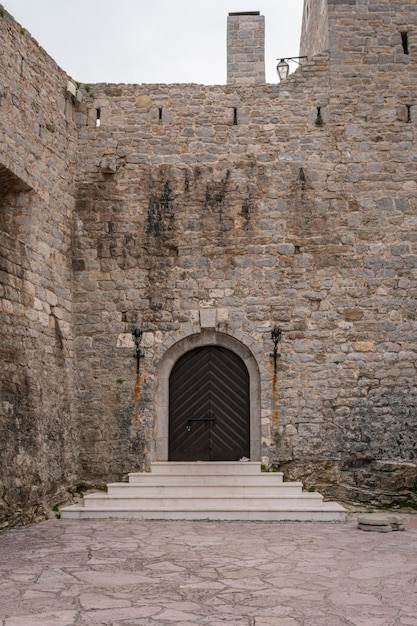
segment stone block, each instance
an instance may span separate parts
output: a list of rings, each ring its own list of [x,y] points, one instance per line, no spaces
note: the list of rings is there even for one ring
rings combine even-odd
[[[354,342],[353,347],[356,352],[367,352],[375,350],[375,346],[373,342],[359,341],[358,342]]]
[[[362,319],[363,317],[363,311],[359,308],[356,308],[352,309],[344,309],[342,313],[345,320],[350,321],[357,321]]]
[[[117,170],[117,159],[115,158],[106,157],[101,160],[100,165],[101,172],[104,174],[115,174]]]
[[[392,532],[393,529],[392,529],[391,525],[366,525],[359,523],[358,524],[358,529],[369,532],[374,532],[383,533]]]
[[[150,109],[152,106],[152,96],[148,95],[141,95],[136,98],[135,102],[135,106],[138,108]]]
[[[217,310],[212,308],[201,308],[200,311],[200,325],[202,329],[215,329],[216,327]]]
[[[381,513],[377,514],[365,514],[358,517],[358,529],[371,532],[380,532],[403,531],[405,528],[401,517],[394,514],[386,514]]]
[[[120,333],[117,338],[117,345],[116,343],[117,348],[135,348],[135,345],[132,333]]]

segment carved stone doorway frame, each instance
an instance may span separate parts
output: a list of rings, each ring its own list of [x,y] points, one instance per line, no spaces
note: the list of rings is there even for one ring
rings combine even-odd
[[[250,409],[250,440],[251,460],[260,462],[261,458],[261,401],[259,368],[255,358],[249,348],[240,341],[230,336],[211,330],[202,330],[201,333],[184,338],[168,348],[157,367],[155,393],[155,407],[156,418],[154,434],[154,444],[152,450],[152,461],[168,461],[169,411],[169,381],[171,370],[179,358],[188,351],[198,347],[216,345],[224,347],[236,353],[243,361],[248,369],[249,377]]]

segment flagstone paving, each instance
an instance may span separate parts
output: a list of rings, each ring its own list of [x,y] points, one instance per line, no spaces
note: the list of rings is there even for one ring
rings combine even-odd
[[[100,520],[74,521],[52,520],[36,525],[8,530],[0,534],[0,626],[163,626],[169,624],[215,626],[417,626],[417,515],[403,515],[406,532],[365,533],[358,530],[356,516],[351,516],[346,523],[300,523]]]

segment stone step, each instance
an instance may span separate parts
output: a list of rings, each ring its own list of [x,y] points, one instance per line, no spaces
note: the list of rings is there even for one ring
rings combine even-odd
[[[108,519],[112,518],[150,520],[189,520],[248,521],[305,522],[309,521],[322,522],[344,522],[347,514],[343,508],[335,503],[324,502],[319,509],[276,507],[263,509],[259,507],[255,509],[244,508],[244,510],[232,508],[217,510],[209,510],[205,508],[189,510],[185,509],[167,510],[163,508],[152,508],[148,509],[140,508],[126,510],[108,507],[99,509],[86,509],[82,506],[74,505],[62,509],[61,518],[77,520],[86,519]]]
[[[127,509],[136,507],[151,508],[156,507],[171,510],[178,508],[191,510],[204,508],[208,510],[213,509],[226,509],[231,507],[243,510],[260,507],[265,509],[275,507],[316,508],[321,506],[323,497],[316,493],[307,493],[295,495],[263,496],[234,496],[230,495],[226,497],[218,496],[189,496],[185,495],[171,496],[146,496],[142,497],[123,495],[125,496],[110,496],[104,493],[85,495],[84,506],[90,508],[98,508],[107,506],[118,509],[123,508]]]
[[[302,492],[302,484],[295,482],[279,483],[266,483],[261,482],[249,485],[245,484],[236,484],[223,481],[217,484],[208,484],[202,481],[191,484],[184,484],[178,483],[164,485],[160,480],[159,483],[144,483],[140,484],[132,483],[111,483],[107,485],[107,497],[127,496],[132,497],[178,497],[185,495],[188,497],[211,497],[215,496],[225,498],[238,496],[242,497],[249,496],[276,497],[284,497],[288,495],[296,495],[300,496]]]
[[[258,462],[242,462],[238,461],[224,462],[199,461],[195,462],[174,462],[168,461],[166,462],[156,462],[152,463],[152,473],[165,475],[175,473],[179,475],[202,474],[220,474],[225,473],[229,475],[236,474],[240,475],[257,474],[261,473],[261,464]]]
[[[230,486],[251,485],[271,485],[288,484],[283,482],[283,477],[282,473],[274,472],[260,472],[257,474],[231,474],[225,473],[189,474],[177,473],[173,472],[169,474],[157,474],[149,473],[133,473],[129,474],[129,485],[176,485],[180,484],[184,486],[205,485],[226,485]]]

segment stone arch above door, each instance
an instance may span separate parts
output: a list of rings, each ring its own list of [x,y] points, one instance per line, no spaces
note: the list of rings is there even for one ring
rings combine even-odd
[[[169,348],[162,358],[157,368],[155,394],[155,402],[156,418],[152,456],[152,461],[168,461],[169,407],[169,380],[171,371],[178,359],[187,352],[195,348],[211,345],[222,346],[236,353],[246,365],[249,375],[250,405],[250,425],[251,439],[250,443],[251,459],[255,461],[261,461],[261,412],[260,389],[260,378],[259,369],[255,358],[247,346],[233,337],[210,330],[204,330],[200,333],[183,339]]]

